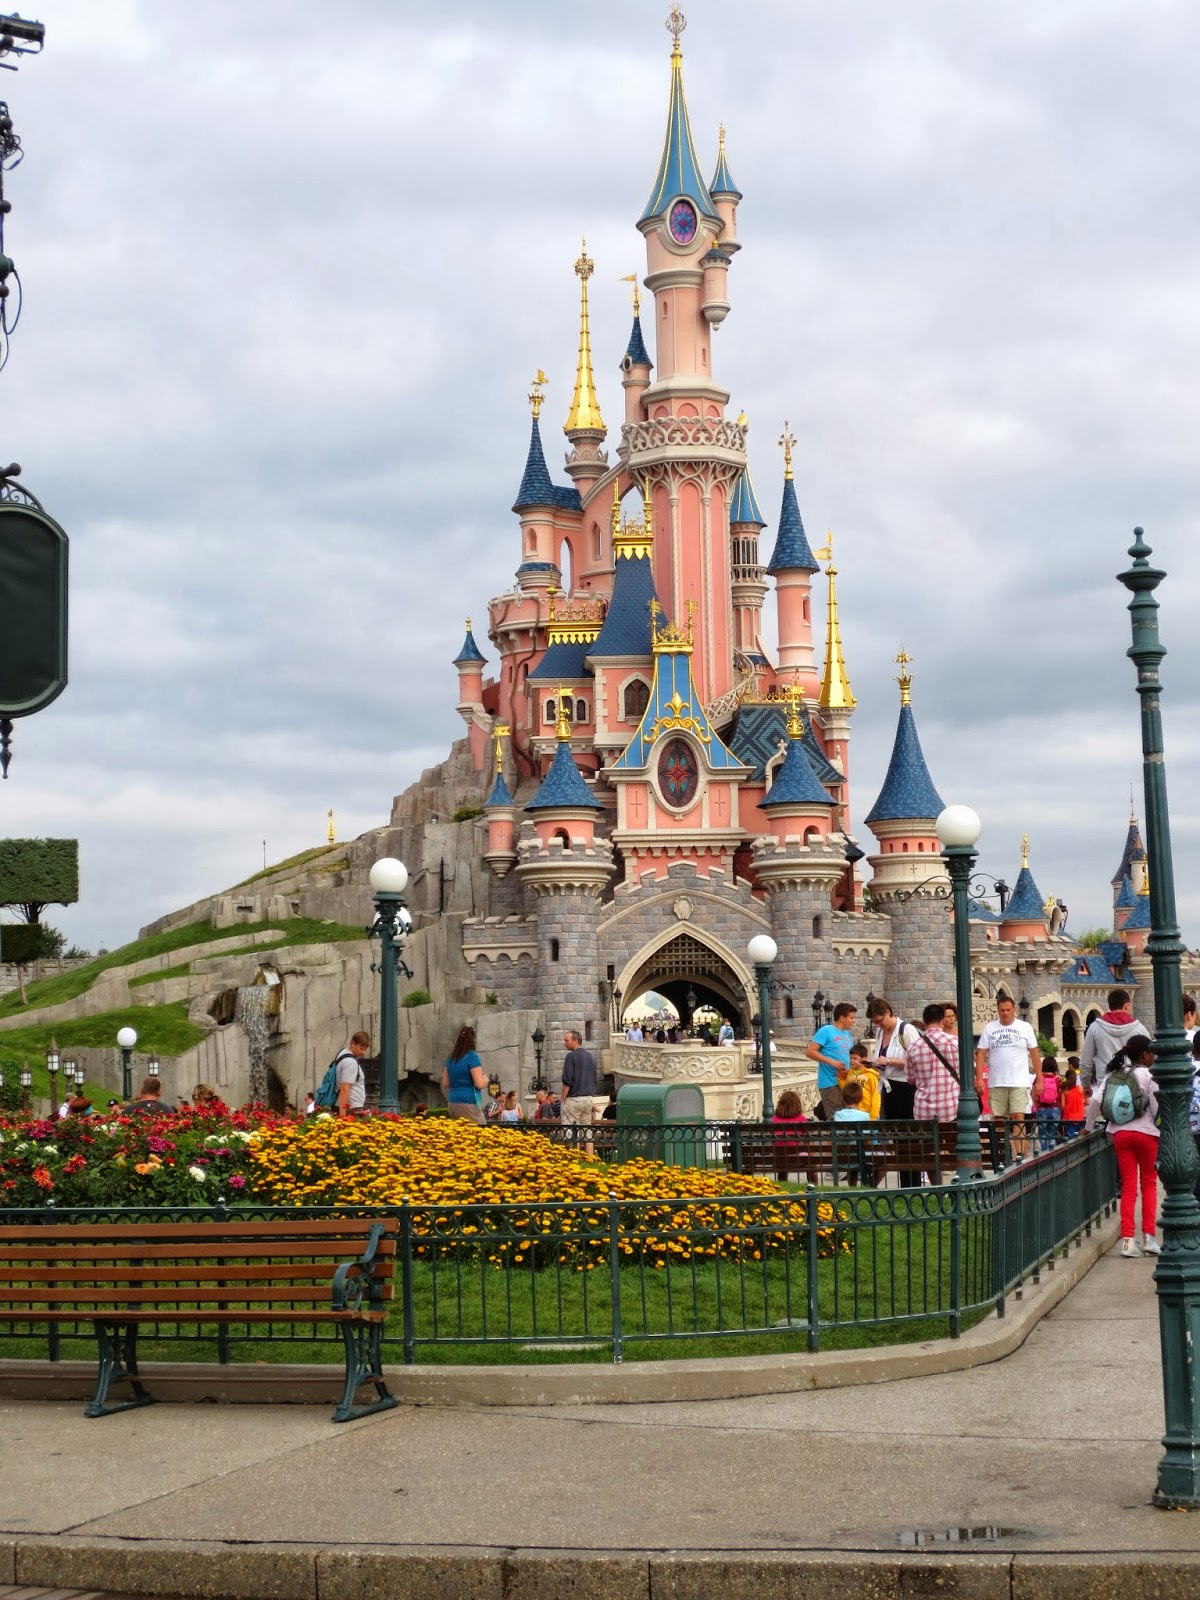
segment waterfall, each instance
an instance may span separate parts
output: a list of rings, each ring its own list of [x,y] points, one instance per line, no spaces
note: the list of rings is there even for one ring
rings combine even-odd
[[[264,984],[238,987],[233,1020],[241,1026],[247,1037],[249,1048],[249,1101],[266,1106],[268,1099],[268,1087],[266,1057],[269,1037],[267,1015],[267,1005],[271,989]]]

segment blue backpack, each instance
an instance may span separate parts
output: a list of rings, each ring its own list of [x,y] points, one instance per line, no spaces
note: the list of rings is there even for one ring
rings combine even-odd
[[[1116,1127],[1130,1123],[1145,1112],[1148,1103],[1146,1095],[1138,1084],[1131,1069],[1118,1069],[1109,1073],[1106,1079],[1101,1104],[1101,1113],[1106,1122]]]
[[[315,1101],[318,1108],[329,1110],[336,1107],[338,1099],[338,1083],[337,1072],[340,1061],[347,1058],[355,1060],[351,1052],[343,1050],[338,1053],[328,1067],[316,1092]]]

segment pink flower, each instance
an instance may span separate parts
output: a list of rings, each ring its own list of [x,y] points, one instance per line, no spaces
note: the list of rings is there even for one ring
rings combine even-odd
[[[241,1189],[245,1187],[245,1177],[241,1174],[232,1174],[229,1179],[229,1187],[232,1189]]]

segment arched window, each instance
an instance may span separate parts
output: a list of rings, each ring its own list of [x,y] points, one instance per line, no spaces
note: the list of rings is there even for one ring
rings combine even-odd
[[[551,938],[549,942],[549,957],[551,962],[556,963],[560,961],[560,944],[558,938]]]
[[[591,1042],[593,1038],[593,1022],[590,1020],[585,1020],[584,1027],[584,1034],[585,1042]]]
[[[823,938],[823,924],[821,915],[815,915],[812,920],[812,936],[815,940]]]
[[[554,724],[557,720],[557,704],[555,699],[551,698],[546,700],[545,704],[544,719],[547,724]]]
[[[784,1003],[785,1019],[789,1021],[794,1020],[794,1003],[791,996],[784,996]]]
[[[807,623],[811,621],[810,612],[810,601],[808,597],[803,598],[802,608],[803,620]]]
[[[563,828],[559,828],[554,831],[552,838],[561,842],[565,849],[569,849],[571,845],[569,833]]]
[[[588,719],[588,708],[587,703],[583,700],[576,701],[575,714],[575,718],[577,722],[586,722]]]
[[[624,691],[623,706],[624,719],[630,721],[639,720],[644,713],[649,702],[650,692],[648,684],[642,680],[637,679],[627,685]]]
[[[533,530],[529,530],[526,537],[526,552],[530,554],[534,553],[536,549],[536,534]]]
[[[592,532],[593,538],[593,554],[595,559],[599,559],[602,552],[602,538],[600,529],[597,524],[593,524]]]

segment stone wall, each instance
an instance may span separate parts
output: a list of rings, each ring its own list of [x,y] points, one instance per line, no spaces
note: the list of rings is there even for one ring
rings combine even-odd
[[[599,977],[601,970],[597,947],[598,904],[594,891],[565,887],[551,893],[539,893],[537,900],[538,957],[538,998],[547,1016],[547,1032],[553,1041],[566,1029],[577,1030],[588,1043],[598,1046],[608,1043],[607,1006],[600,994]],[[553,956],[557,944],[557,961]]]
[[[891,921],[892,937],[883,988],[874,991],[885,994],[898,1015],[919,1017],[925,1003],[951,1000],[956,992],[953,950],[952,901],[918,891],[907,901],[889,899],[884,908]]]

